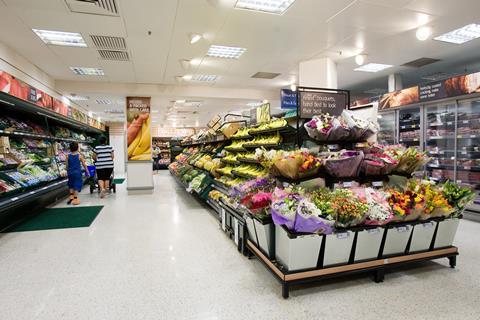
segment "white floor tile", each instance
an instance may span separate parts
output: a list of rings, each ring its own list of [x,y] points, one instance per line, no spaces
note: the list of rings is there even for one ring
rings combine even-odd
[[[194,199],[178,186],[165,170],[155,176],[155,192],[151,195],[127,196],[126,183],[118,186],[118,192],[102,200],[86,191],[81,196],[82,205],[106,205],[90,228],[67,229],[4,234],[0,238],[0,293],[1,319],[116,319],[382,319],[479,319],[480,310],[480,224],[463,220],[456,240],[460,250],[457,269],[449,269],[447,258],[387,274],[384,284],[376,284],[366,275],[333,281],[292,291],[290,299],[285,300],[280,297],[280,285],[258,261],[247,259],[238,253],[232,242],[219,229],[218,222]]]

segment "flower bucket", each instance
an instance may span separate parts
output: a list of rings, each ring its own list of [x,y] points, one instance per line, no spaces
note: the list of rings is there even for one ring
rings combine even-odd
[[[255,231],[257,237],[258,243],[258,247],[267,255],[269,259],[273,259],[275,256],[275,248],[274,246],[275,242],[274,237],[275,239],[275,227],[272,220],[266,221],[262,221],[254,217],[253,219]]]
[[[451,219],[447,219],[438,222],[438,227],[436,236],[433,248],[436,249],[448,247],[452,246],[454,241],[457,230],[459,225],[460,219],[456,218]]]
[[[384,234],[385,228],[371,228],[373,229],[368,229],[357,232],[357,240],[354,258],[354,262],[377,259],[379,255],[382,240]]]
[[[316,268],[321,246],[322,240],[324,236],[315,234],[307,235],[294,235],[287,231],[287,229],[283,226],[275,225],[275,257],[277,261],[285,267],[288,271],[292,271]]]
[[[349,262],[350,255],[354,238],[354,233],[351,231],[339,232],[325,236],[325,250],[323,260],[323,267],[335,265],[345,264]]]
[[[413,228],[409,225],[405,225],[407,226],[402,226],[392,227],[387,230],[387,234],[382,254],[384,257],[392,255],[404,254]]]
[[[258,241],[257,236],[255,231],[254,220],[252,216],[247,214],[244,215],[244,216],[247,228],[248,235],[251,242],[253,242],[258,248]]]
[[[419,223],[414,226],[413,231],[412,239],[409,250],[410,254],[411,253],[430,250],[429,249],[431,245],[435,229],[435,222],[427,222],[425,223]]]

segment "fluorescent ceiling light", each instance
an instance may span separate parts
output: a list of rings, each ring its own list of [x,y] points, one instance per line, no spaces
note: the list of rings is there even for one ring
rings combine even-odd
[[[373,63],[368,63],[368,64],[361,66],[355,69],[354,70],[354,71],[371,72],[373,73],[381,71],[385,69],[393,67],[392,65],[383,64]]]
[[[471,24],[444,34],[436,37],[435,36],[434,40],[440,41],[457,44],[462,44],[480,37],[480,24]]]
[[[193,33],[191,34],[190,35],[190,43],[193,44],[197,42],[201,39],[202,39],[202,35]]]
[[[79,47],[88,47],[84,40],[80,33],[45,30],[36,29],[32,29],[40,38],[44,43],[54,45],[68,46]]]
[[[176,100],[175,103],[180,104],[182,104],[186,102],[186,100],[182,100],[184,99],[180,100]]]
[[[69,99],[73,101],[85,101],[89,100],[89,97],[85,96],[73,95],[71,95],[67,97]]]
[[[277,14],[283,14],[296,0],[237,0],[235,8],[242,9],[257,11],[268,13]]]
[[[99,76],[103,76],[105,75],[104,70],[100,68],[84,67],[70,67],[70,68],[75,74],[80,75]]]
[[[214,57],[229,59],[239,59],[239,58],[246,50],[246,48],[236,47],[225,46],[215,45],[211,45],[207,53],[207,56]]]
[[[192,80],[197,81],[211,82],[216,80],[217,78],[217,76],[215,75],[196,75],[194,76],[193,76]]]
[[[182,77],[183,79],[188,81],[192,79],[192,75],[185,75]]]

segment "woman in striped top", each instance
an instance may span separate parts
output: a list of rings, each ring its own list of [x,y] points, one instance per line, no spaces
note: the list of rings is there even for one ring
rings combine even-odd
[[[109,190],[109,183],[114,167],[114,161],[113,163],[114,155],[114,151],[111,146],[106,144],[107,140],[103,135],[100,139],[100,145],[94,148],[94,157],[97,177],[100,190],[100,197],[104,198],[107,190]]]

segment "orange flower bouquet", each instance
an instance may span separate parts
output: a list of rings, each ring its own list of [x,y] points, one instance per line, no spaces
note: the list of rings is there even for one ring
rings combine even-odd
[[[391,190],[389,192],[390,194],[389,203],[393,211],[394,215],[393,221],[412,221],[418,219],[422,213],[424,209],[425,205],[425,199],[423,195],[413,192],[410,190],[403,191]]]

